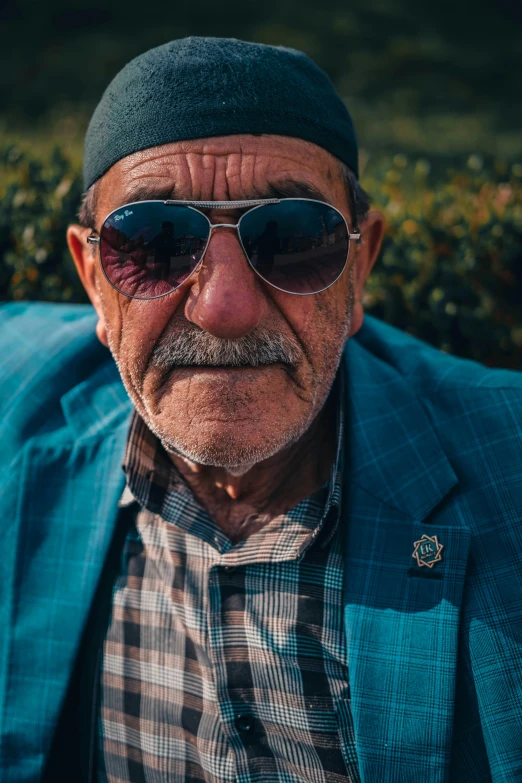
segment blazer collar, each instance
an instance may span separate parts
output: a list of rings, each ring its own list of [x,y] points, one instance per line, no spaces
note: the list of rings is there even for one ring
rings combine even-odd
[[[410,383],[393,367],[369,352],[353,337],[348,342],[344,353],[347,420],[347,435],[346,442],[349,446],[349,456],[346,467],[351,481],[375,497],[418,521],[424,519],[458,481],[457,477],[441,446],[432,423]]]

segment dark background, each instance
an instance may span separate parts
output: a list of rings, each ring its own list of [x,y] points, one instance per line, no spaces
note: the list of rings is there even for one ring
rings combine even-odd
[[[443,157],[475,153],[519,157],[522,137],[522,3],[518,0],[459,0],[424,3],[415,0],[267,0],[255,3],[245,0],[178,2],[171,0],[111,0],[104,2],[9,0],[0,6],[0,122],[5,137],[16,131],[21,135],[56,135],[60,143],[77,151],[88,115],[110,79],[132,57],[153,46],[184,35],[217,35],[291,46],[304,50],[326,70],[353,111],[363,149],[369,154],[403,151]]]

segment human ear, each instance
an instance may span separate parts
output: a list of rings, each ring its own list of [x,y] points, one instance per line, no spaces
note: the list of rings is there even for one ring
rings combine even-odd
[[[355,256],[352,262],[354,266],[353,287],[354,303],[350,336],[359,330],[363,323],[364,315],[362,301],[365,284],[374,265],[379,255],[385,230],[385,219],[380,211],[370,211],[360,225],[361,241],[356,247]]]
[[[76,224],[68,226],[66,237],[68,246],[82,284],[98,315],[98,322],[96,326],[96,333],[102,344],[108,347],[108,342],[106,324],[97,282],[97,247],[88,243],[87,238],[92,232],[91,230]]]

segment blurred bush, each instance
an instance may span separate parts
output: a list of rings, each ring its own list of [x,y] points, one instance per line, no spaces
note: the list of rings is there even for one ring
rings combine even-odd
[[[482,159],[476,155],[470,156],[464,170],[450,170],[434,184],[429,183],[429,161],[419,160],[410,164],[405,156],[397,154],[390,167],[378,167],[363,183],[387,217],[387,230],[381,256],[368,283],[365,303],[366,311],[452,354],[475,359],[489,365],[522,369],[522,164],[498,164],[484,171]]]
[[[485,166],[481,158],[474,154],[459,168],[431,173],[429,160],[410,160],[400,153],[391,159],[369,161],[362,180],[374,202],[387,216],[387,231],[381,255],[367,285],[365,299],[366,311],[448,352],[496,366],[522,369],[522,165],[499,162]],[[65,244],[65,227],[75,220],[82,190],[79,169],[56,150],[44,159],[36,159],[11,144],[0,151],[0,299],[88,302]]]
[[[0,150],[0,299],[88,302],[79,280],[65,241],[67,224],[76,220],[75,216],[81,199],[82,187],[79,173],[57,149],[45,160],[35,159],[11,144]]]

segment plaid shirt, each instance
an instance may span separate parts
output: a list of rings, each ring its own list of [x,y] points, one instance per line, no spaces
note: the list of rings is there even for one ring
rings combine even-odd
[[[359,781],[351,715],[345,639],[342,617],[343,562],[338,524],[341,495],[343,440],[343,410],[339,401],[337,455],[329,485],[270,522],[266,527],[234,546],[200,506],[157,440],[135,412],[123,461],[128,483],[120,505],[136,504],[135,528],[127,536],[120,576],[114,589],[112,615],[104,646],[101,687],[100,744],[100,779],[115,783],[157,783],[161,781],[267,783],[338,783]]]

